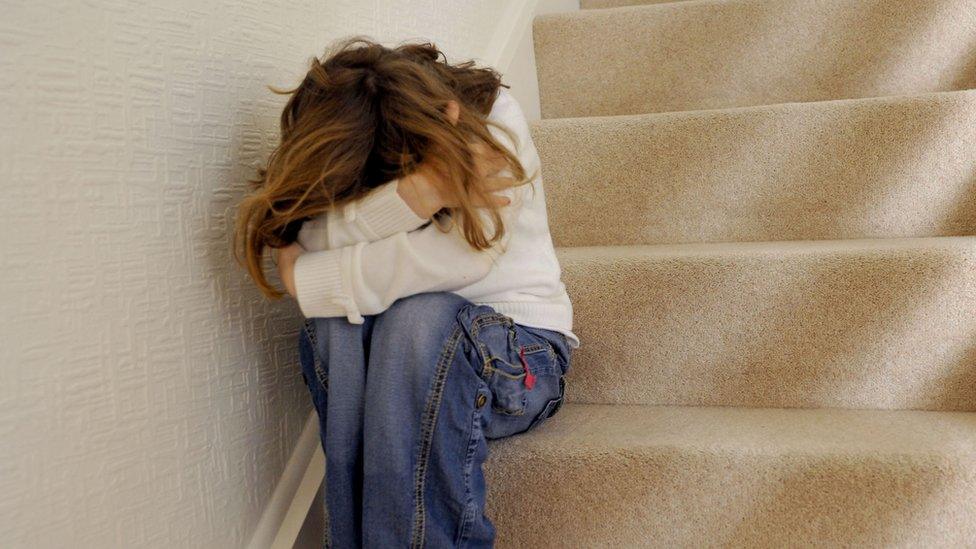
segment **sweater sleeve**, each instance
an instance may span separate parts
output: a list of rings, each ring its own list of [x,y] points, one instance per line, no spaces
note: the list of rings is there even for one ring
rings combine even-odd
[[[490,271],[494,262],[505,249],[510,238],[510,231],[490,249],[478,251],[472,248],[464,238],[456,223],[446,233],[434,222],[421,229],[398,233],[373,242],[361,242],[345,247],[302,254],[295,263],[295,282],[299,307],[306,317],[327,317],[346,316],[351,323],[363,323],[363,315],[379,314],[399,298],[424,292],[457,290],[484,278]],[[503,223],[510,221],[514,209],[512,205],[502,208]],[[490,218],[485,214],[486,226],[492,228]]]
[[[363,197],[333,211],[325,212],[318,217],[303,224],[299,234],[299,241],[305,246],[315,250],[340,248],[362,242],[369,242],[381,239],[403,231],[412,231],[427,223],[429,219],[419,217],[401,197],[397,191],[399,179],[395,179],[378,187]]]

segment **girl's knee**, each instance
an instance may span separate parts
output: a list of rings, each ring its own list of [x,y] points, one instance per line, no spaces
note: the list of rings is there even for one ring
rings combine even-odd
[[[377,317],[374,334],[387,337],[397,333],[409,337],[416,335],[442,333],[448,328],[456,324],[458,312],[471,302],[456,294],[447,292],[433,292],[414,295],[399,299]]]
[[[455,293],[447,292],[431,292],[418,294],[399,299],[392,304],[382,315],[387,317],[391,316],[398,317],[415,318],[453,316],[465,305],[470,304],[468,300]]]

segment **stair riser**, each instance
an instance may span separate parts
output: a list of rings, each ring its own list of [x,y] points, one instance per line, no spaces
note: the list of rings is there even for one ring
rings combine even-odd
[[[976,539],[976,462],[938,457],[898,459],[886,456],[786,456],[705,454],[664,448],[599,453],[582,451],[554,461],[550,455],[510,455],[499,451],[489,466],[489,513],[498,528],[498,547],[741,547],[867,546],[874,547],[970,547]]]
[[[937,236],[976,234],[976,91],[895,98],[782,105],[729,110],[640,116],[544,120],[533,126],[533,138],[541,157],[554,242],[561,246]]]
[[[534,22],[534,38],[543,118],[661,112],[967,89],[976,87],[976,12],[967,0],[784,0],[731,0],[722,2],[683,2],[539,16]]]
[[[568,398],[576,402],[769,407],[823,407],[976,411],[976,238],[936,239],[769,245],[561,249],[560,260],[575,312],[574,329],[583,343],[575,353],[567,390]]]

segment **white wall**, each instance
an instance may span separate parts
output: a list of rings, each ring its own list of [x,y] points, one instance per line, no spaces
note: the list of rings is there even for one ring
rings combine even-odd
[[[517,47],[511,62],[504,73],[503,81],[512,86],[512,94],[520,104],[527,119],[531,121],[539,120],[541,116],[537,75],[536,69],[531,21],[521,36],[516,38]],[[538,0],[535,6],[534,15],[550,13],[575,11],[580,9],[579,0]]]
[[[300,316],[291,302],[266,303],[228,256],[230,220],[245,183],[276,140],[275,123],[284,98],[271,94],[264,85],[289,86],[304,72],[307,61],[336,37],[363,32],[385,41],[422,37],[436,41],[452,57],[480,56],[509,0],[343,1],[217,0],[116,0],[7,2],[0,20],[0,244],[0,437],[0,547],[239,547],[245,545],[309,411],[308,398],[298,373],[294,336]]]

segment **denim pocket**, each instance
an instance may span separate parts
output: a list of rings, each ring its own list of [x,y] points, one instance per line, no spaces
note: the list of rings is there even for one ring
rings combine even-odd
[[[555,415],[563,404],[565,393],[565,378],[561,375],[559,378],[559,391],[557,396],[549,400],[540,413],[535,417],[530,425],[528,430],[531,430],[542,424],[545,420]]]
[[[519,416],[525,414],[527,399],[534,386],[537,377],[562,372],[552,345],[548,340],[518,325],[509,317],[486,306],[473,306],[461,311],[459,317],[481,362],[481,377],[486,383],[492,395],[492,411],[506,415]]]

